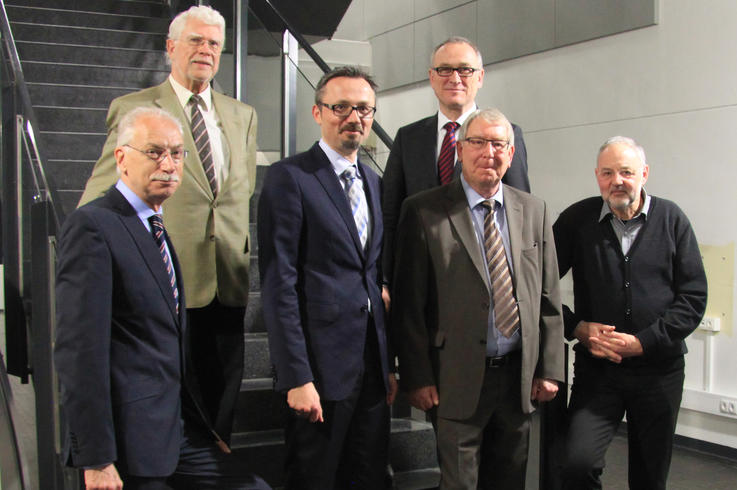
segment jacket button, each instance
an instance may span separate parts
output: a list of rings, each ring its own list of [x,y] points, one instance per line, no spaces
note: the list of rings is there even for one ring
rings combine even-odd
[[[630,286],[630,282],[628,281],[627,281],[624,283],[624,287],[627,288],[631,287]]]
[[[209,236],[209,240],[211,241],[215,241],[215,235],[213,234]]]

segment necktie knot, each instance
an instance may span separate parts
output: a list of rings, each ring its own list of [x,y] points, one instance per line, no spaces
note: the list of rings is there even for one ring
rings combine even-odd
[[[188,104],[197,107],[202,101],[202,97],[196,94],[193,94],[190,98]]]
[[[448,121],[443,127],[447,132],[454,133],[461,126],[456,122],[452,121]]]
[[[493,214],[495,210],[495,206],[492,204],[493,200],[485,200],[481,202],[480,201],[479,205],[485,208],[489,213]]]
[[[156,232],[160,230],[163,231],[164,229],[163,221],[161,215],[157,214],[153,215],[149,217],[149,222],[151,226],[153,231]]]
[[[356,177],[357,173],[356,171],[356,167],[352,165],[345,169],[343,173],[342,172],[343,177],[349,184],[353,182],[353,181]]]

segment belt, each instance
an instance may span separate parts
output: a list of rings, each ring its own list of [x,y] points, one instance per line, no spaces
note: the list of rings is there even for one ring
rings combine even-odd
[[[516,350],[502,356],[486,357],[486,368],[496,368],[503,367],[513,362],[521,359],[521,350]]]

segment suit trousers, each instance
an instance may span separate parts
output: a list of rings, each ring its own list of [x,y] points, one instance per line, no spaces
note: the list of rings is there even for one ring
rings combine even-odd
[[[530,426],[530,415],[522,413],[520,388],[521,382],[521,355],[511,354],[512,360],[503,366],[486,368],[478,406],[471,418],[463,420],[455,420],[439,417],[435,419],[439,461],[441,473],[440,490],[480,489],[509,490],[524,490]]]
[[[225,442],[229,443],[233,425],[234,413],[243,375],[245,341],[244,336],[245,307],[231,307],[223,305],[216,298],[204,308],[187,308],[189,341],[193,367],[206,410],[216,432]]]
[[[125,475],[121,472],[125,490],[271,490],[270,486],[259,477],[249,473],[243,461],[234,454],[226,454],[214,445],[211,438],[206,436],[198,431],[189,429],[188,424],[184,423],[184,436],[182,442],[178,464],[174,474],[164,478],[150,478]]]
[[[569,407],[569,423],[563,488],[570,490],[603,488],[600,479],[605,464],[604,455],[625,413],[627,417],[628,445],[628,472],[629,488],[633,490],[665,490],[671,457],[673,440],[682,394],[684,378],[684,361],[682,356],[666,363],[660,370],[625,367],[577,354],[574,370],[574,379]]]
[[[364,373],[359,378],[349,397],[340,401],[321,400],[324,422],[313,423],[290,412],[285,433],[287,454],[286,459],[287,480],[285,488],[289,490],[310,490],[351,489],[374,490],[384,489],[388,453],[390,422],[389,407],[386,402],[386,391],[380,361],[377,340],[373,320],[369,320],[364,357]]]

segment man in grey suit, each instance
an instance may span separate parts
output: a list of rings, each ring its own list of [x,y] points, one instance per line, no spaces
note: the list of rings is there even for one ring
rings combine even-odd
[[[235,405],[240,388],[244,358],[244,316],[249,293],[249,202],[255,186],[256,170],[256,114],[252,107],[212,90],[211,81],[217,72],[224,41],[225,22],[222,16],[210,7],[199,6],[181,13],[171,22],[166,46],[172,72],[165,82],[157,86],[117,98],[111,103],[107,118],[108,137],[83,194],[80,205],[97,198],[117,180],[114,155],[120,118],[135,107],[150,106],[163,108],[175,116],[185,128],[183,142],[190,153],[184,162],[184,179],[177,194],[165,204],[165,226],[178,252],[188,301],[187,309],[192,357],[204,398],[207,412],[221,438],[229,442]]]
[[[475,99],[478,89],[482,87],[484,75],[482,56],[477,46],[464,37],[451,37],[436,47],[431,58],[431,65],[428,71],[430,84],[438,100],[439,111],[435,114],[402,127],[398,130],[387,162],[383,180],[384,248],[382,269],[388,294],[393,267],[396,228],[402,203],[406,198],[419,192],[448,182],[459,170],[454,157],[454,141],[446,125],[454,123],[456,128],[460,127],[470,114],[477,109]],[[530,188],[527,172],[527,156],[521,128],[512,124],[516,146],[510,169],[503,177],[504,184],[529,192]],[[449,162],[448,170],[442,170],[444,156]]]
[[[529,416],[536,403],[553,399],[563,376],[563,330],[555,248],[549,214],[544,201],[501,183],[515,152],[513,127],[500,111],[492,109],[472,113],[460,129],[457,152],[462,165],[462,176],[449,184],[417,194],[405,200],[398,228],[396,263],[391,317],[395,346],[399,359],[400,387],[407,392],[412,406],[429,412],[436,428],[442,489],[524,489],[529,432]]]

